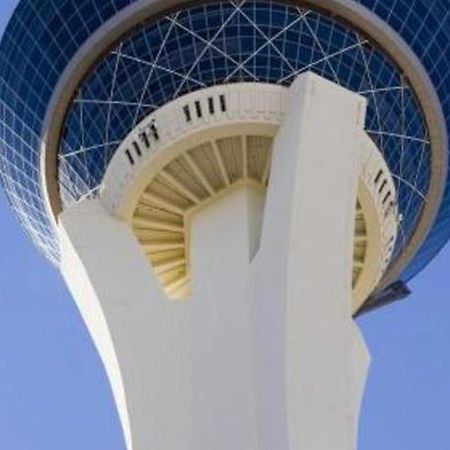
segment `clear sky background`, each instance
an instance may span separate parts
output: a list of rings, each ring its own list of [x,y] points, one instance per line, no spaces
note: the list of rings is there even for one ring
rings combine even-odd
[[[79,314],[58,272],[41,256],[21,230],[4,197],[0,195],[0,450],[125,450],[120,428],[105,374]],[[405,301],[371,314],[359,320],[373,357],[371,372],[363,407],[359,450],[450,450],[450,246],[410,285],[414,294]],[[15,6],[18,0],[0,0],[0,36]]]

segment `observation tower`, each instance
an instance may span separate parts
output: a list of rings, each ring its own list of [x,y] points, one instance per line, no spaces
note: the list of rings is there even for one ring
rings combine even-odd
[[[356,450],[358,418],[370,357],[353,317],[408,296],[408,282],[428,264],[450,238],[450,200],[447,133],[450,117],[450,0],[257,0],[20,0],[0,45],[0,172],[2,184],[11,205],[31,239],[63,275],[102,359],[118,410],[128,450]]]

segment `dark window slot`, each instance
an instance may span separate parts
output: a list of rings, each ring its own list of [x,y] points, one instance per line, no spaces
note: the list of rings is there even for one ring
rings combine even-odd
[[[137,142],[135,141],[133,141],[133,145],[136,153],[138,156],[139,157],[143,156],[142,155],[141,149],[140,148]]]
[[[391,201],[389,204],[389,205],[386,209],[385,214],[385,216],[386,218],[394,207],[394,202]]]
[[[183,109],[185,116],[187,122],[190,122],[192,119],[190,110],[189,105],[185,105]]]
[[[159,140],[159,132],[155,122],[153,121],[151,124],[150,129],[151,127],[152,133],[153,135],[156,140]]]
[[[141,140],[148,149],[150,146],[150,142],[148,138],[147,133],[143,132],[144,133],[140,133],[139,136]]]
[[[135,163],[133,158],[129,150],[127,149],[125,153],[126,153],[128,159],[131,165],[134,165]]]
[[[213,97],[209,97],[208,100],[209,113],[211,114],[215,114],[215,110],[214,99]]]
[[[374,181],[375,181],[375,183],[376,185],[379,181],[383,173],[383,172],[384,171],[380,170],[377,175]]]
[[[384,204],[382,205],[386,204],[386,203],[390,197],[391,195],[391,191],[388,191],[388,192],[385,196],[382,203]]]
[[[197,117],[200,118],[202,117],[202,112],[201,105],[199,101],[195,101],[195,105]]]
[[[379,194],[381,194],[386,186],[387,184],[387,180],[384,180],[380,187],[379,192]]]
[[[220,98],[220,102],[221,110],[222,112],[226,112],[227,108],[225,95],[221,94],[219,98]]]

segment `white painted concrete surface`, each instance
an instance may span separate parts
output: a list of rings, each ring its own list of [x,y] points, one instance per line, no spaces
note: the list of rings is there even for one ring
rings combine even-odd
[[[297,80],[292,87],[287,115],[274,144],[271,178],[266,201],[260,251],[255,262],[256,296],[260,304],[257,320],[259,331],[258,339],[261,350],[259,373],[263,375],[259,396],[263,402],[261,432],[265,433],[261,449],[268,450],[277,448],[319,450],[343,450],[355,448],[355,434],[361,388],[368,364],[368,356],[351,316],[351,279],[353,244],[353,222],[362,149],[365,100],[316,77]]]
[[[250,290],[250,262],[251,252],[258,235],[258,226],[254,222],[254,209],[262,210],[264,198],[260,192],[251,188],[244,188],[230,194],[221,201],[207,207],[196,214],[191,223],[191,262],[193,283],[192,318],[193,347],[192,357],[194,370],[193,383],[194,396],[193,401],[194,434],[193,449],[238,450],[257,449],[257,386],[256,341],[254,329],[254,302]]]
[[[309,73],[292,86],[287,115],[276,139],[271,178],[266,200],[253,188],[241,188],[196,213],[191,219],[191,263],[194,296],[186,302],[168,302],[143,252],[128,226],[109,213],[99,201],[86,200],[60,215],[62,271],[102,357],[118,407],[129,450],[355,450],[359,407],[369,361],[367,350],[351,316],[351,280],[354,220],[365,106],[360,97]]]
[[[147,206],[152,206],[148,197],[144,200],[145,192],[159,195],[163,192],[158,188],[161,176],[170,176],[169,186],[174,180],[183,187],[174,190],[180,195],[194,194],[194,205],[186,208],[186,202],[176,202],[173,197],[160,197],[155,206],[160,210],[170,204],[168,209],[185,216],[191,215],[190,209],[205,201],[209,201],[228,187],[226,182],[237,177],[248,181],[248,173],[253,180],[265,187],[268,173],[265,166],[261,178],[257,158],[248,158],[249,152],[255,150],[255,137],[271,140],[276,136],[286,114],[288,101],[292,96],[292,90],[284,86],[251,82],[220,85],[197,90],[169,102],[146,117],[132,129],[116,151],[108,166],[101,188],[101,199],[107,209],[124,220],[132,222],[137,214],[140,228],[145,228],[144,221],[156,219]],[[358,235],[359,248],[366,247],[364,258],[355,257],[354,266],[358,272],[353,289],[353,313],[358,312],[370,294],[379,283],[391,262],[398,231],[398,213],[395,184],[383,156],[369,135],[365,134],[363,138],[361,157],[359,200],[366,225],[367,243]],[[240,140],[247,156],[242,156],[242,173],[233,165],[241,163],[239,144],[234,144],[234,152],[227,164],[222,160],[222,167],[212,164],[207,151],[211,152],[211,145],[229,155],[235,139]],[[192,154],[200,151],[203,159],[210,162],[203,166],[199,176],[186,177],[183,167],[187,154],[198,172],[198,159],[193,159]],[[166,292],[172,298],[183,298],[191,285],[189,276],[185,277],[186,283],[172,290],[169,285],[175,282],[169,275]],[[225,174],[223,187],[212,188],[211,179],[216,179],[217,172]],[[199,200],[197,185],[202,185],[208,193],[208,197]],[[137,212],[143,202],[149,215],[142,215]],[[201,105],[202,113],[200,118],[195,112],[197,103]],[[210,100],[216,105],[213,113],[207,108]],[[186,120],[185,107],[191,111],[190,120]],[[226,106],[224,111],[219,107],[221,96]],[[260,159],[265,159],[264,150],[259,147]],[[147,232],[145,241],[152,237]],[[158,138],[153,135],[156,129]],[[142,139],[143,133],[148,139]]]

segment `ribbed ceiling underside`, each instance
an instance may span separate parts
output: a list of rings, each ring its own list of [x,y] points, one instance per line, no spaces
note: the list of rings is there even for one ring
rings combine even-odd
[[[168,297],[172,299],[184,299],[190,295],[190,284],[187,215],[214,198],[239,184],[248,183],[263,189],[268,185],[273,138],[264,136],[238,135],[204,142],[177,156],[160,171],[150,182],[138,201],[132,221],[134,231]],[[363,269],[367,246],[367,233],[363,213],[358,202],[356,215],[353,280],[353,287],[357,282]]]

